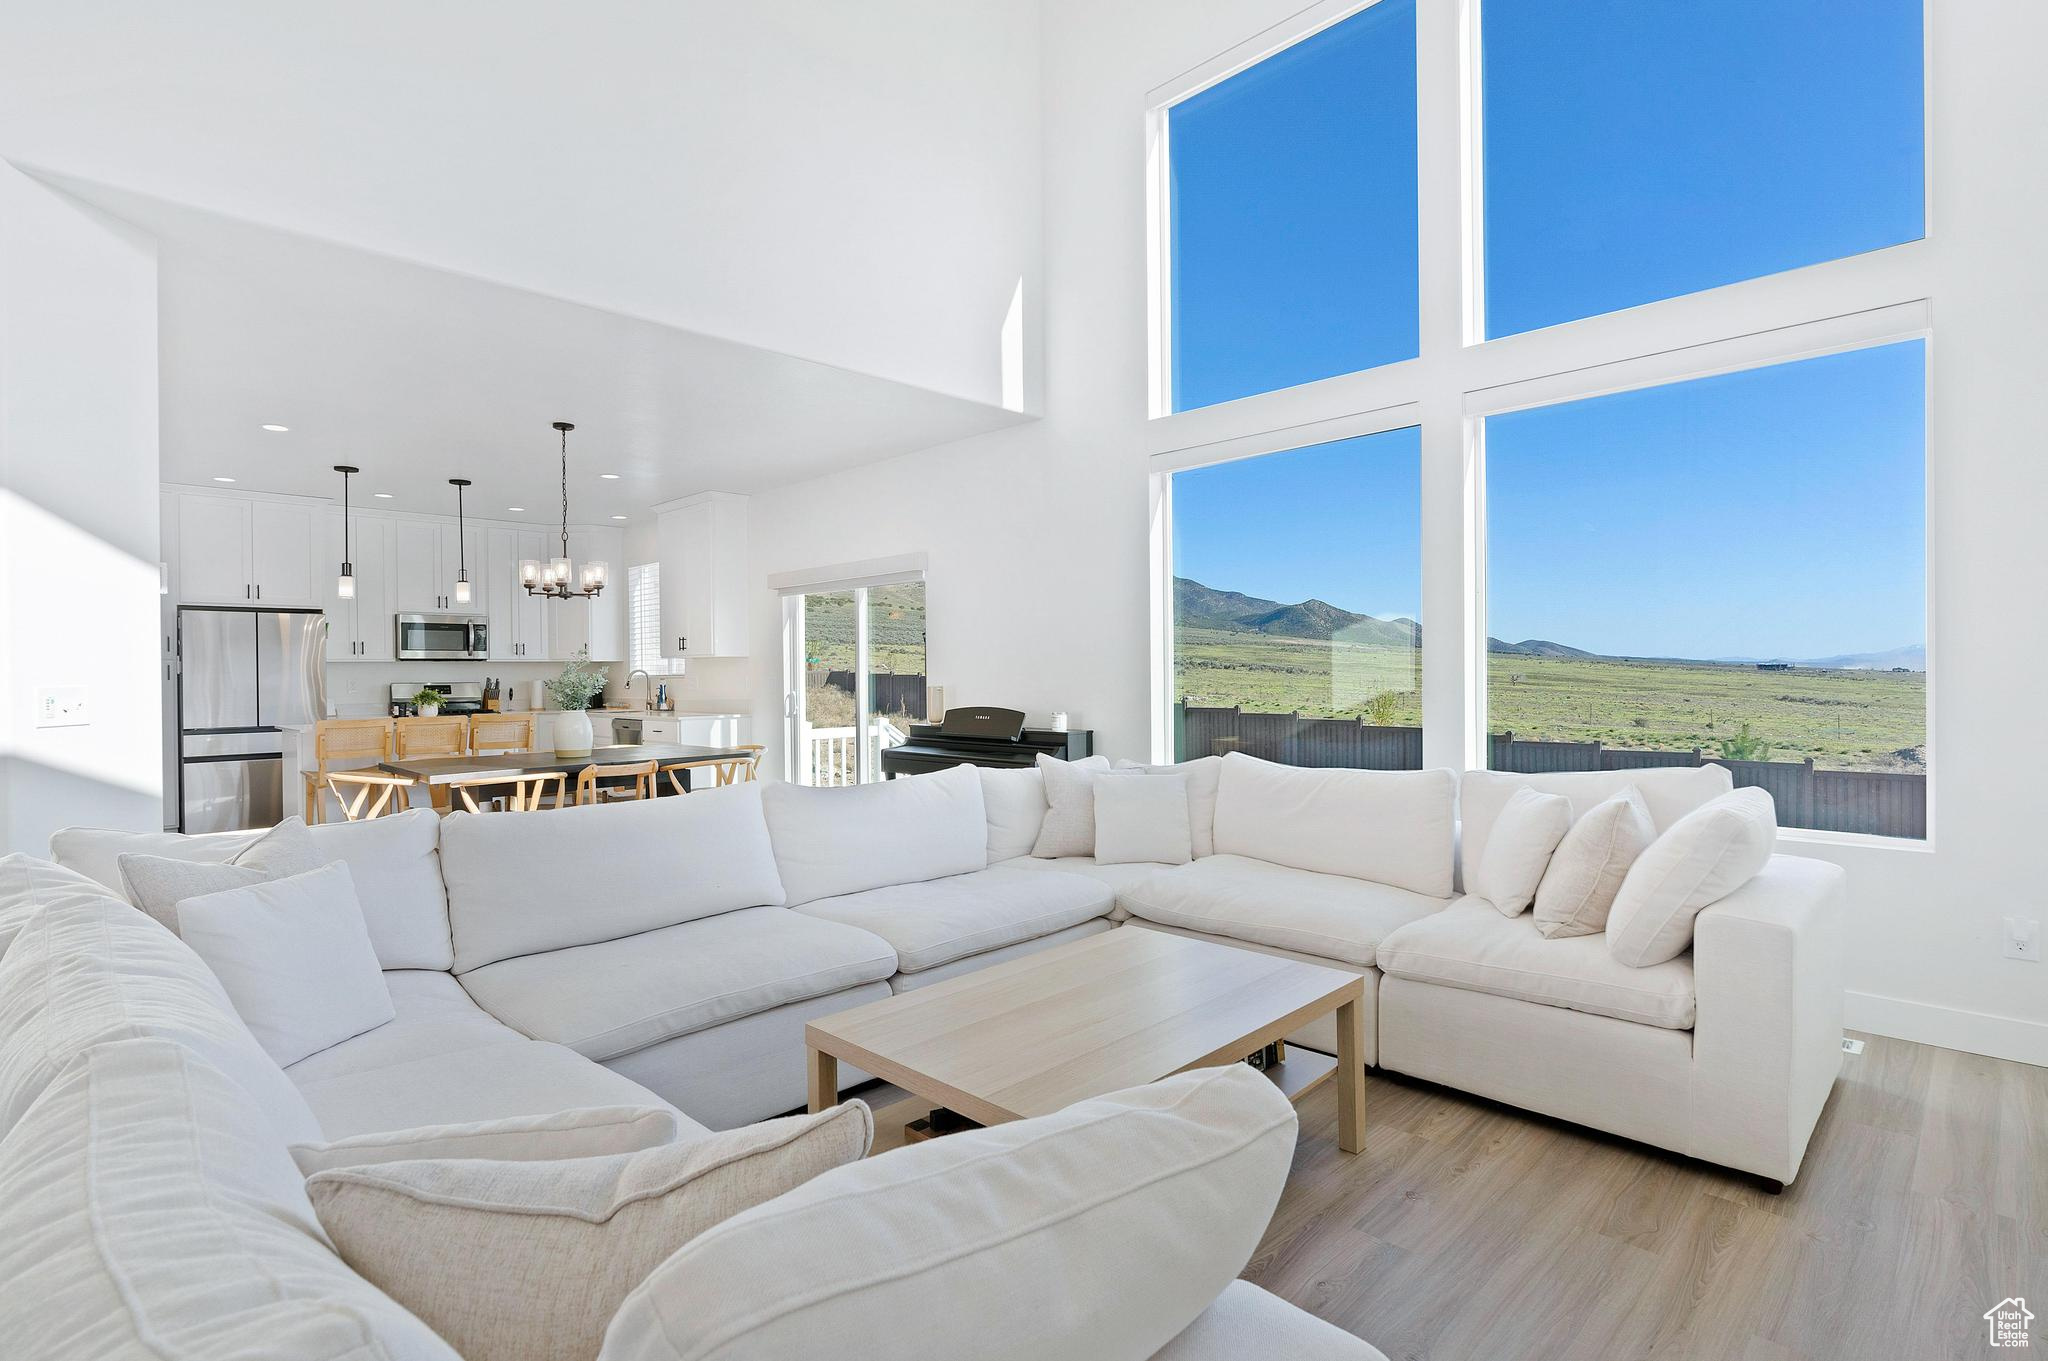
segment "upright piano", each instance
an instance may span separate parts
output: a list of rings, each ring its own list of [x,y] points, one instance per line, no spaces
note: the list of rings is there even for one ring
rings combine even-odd
[[[1023,712],[997,708],[948,708],[939,724],[912,724],[907,742],[881,751],[881,769],[888,778],[943,769],[963,763],[1009,768],[1034,766],[1038,754],[1074,761],[1092,755],[1092,730],[1064,731],[1026,728]]]

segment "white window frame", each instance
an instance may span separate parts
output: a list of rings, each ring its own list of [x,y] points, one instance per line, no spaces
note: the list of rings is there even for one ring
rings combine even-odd
[[[660,561],[629,565],[627,573],[627,637],[629,671],[643,671],[650,676],[666,677],[686,674],[683,659],[663,656],[660,644]],[[652,625],[643,643],[654,653],[651,661],[643,657],[642,595],[644,575],[651,570],[654,575],[653,598],[651,603]]]
[[[1171,411],[1171,241],[1168,112],[1173,105],[1379,1],[1322,0],[1148,92],[1146,121],[1149,408],[1152,747],[1155,761],[1173,753],[1172,474],[1181,470],[1411,425],[1422,430],[1423,763],[1462,771],[1487,767],[1484,420],[1491,415],[1904,340],[1925,339],[1929,390],[1938,372],[1931,330],[1935,272],[1932,201],[1920,240],[1492,340],[1484,339],[1479,18],[1482,0],[1416,5],[1420,357],[1192,410]],[[1936,545],[1930,491],[1926,576],[1928,671],[1928,835],[1925,842],[1786,828],[1786,839],[1932,851],[1936,829]],[[1924,108],[1933,116],[1931,6],[1923,3]],[[1923,139],[1924,186],[1931,199],[1937,145],[1930,128]]]

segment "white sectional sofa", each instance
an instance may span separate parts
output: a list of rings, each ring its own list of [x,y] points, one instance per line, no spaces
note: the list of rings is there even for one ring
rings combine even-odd
[[[286,1148],[406,1129],[606,1107],[665,1113],[679,1142],[802,1103],[801,1021],[912,985],[925,975],[1106,924],[1111,896],[1091,878],[987,867],[978,778],[970,771],[925,778],[894,794],[963,829],[972,810],[980,861],[922,858],[881,815],[866,830],[896,839],[855,873],[811,875],[770,847],[760,789],[741,787],[629,807],[438,818],[426,811],[312,830],[322,854],[350,866],[395,1018],[280,1070],[259,1048],[206,966],[181,940],[119,897],[117,856],[126,851],[221,861],[239,852],[255,834],[187,838],[74,830],[54,839],[59,865],[15,855],[0,859],[0,1271],[52,1295],[0,1308],[12,1354],[26,1358],[142,1355],[449,1358],[448,1346],[349,1269],[322,1234]],[[1240,1282],[1160,1335],[1170,1361],[1223,1361],[1246,1335],[1287,1336],[1293,1356],[1371,1361],[1377,1351]],[[769,795],[777,826],[811,827],[831,790]],[[973,1297],[941,1301],[957,1320],[976,1318]],[[791,873],[807,901],[784,905],[783,874]],[[1152,1178],[1143,1152],[1133,1154],[1133,1188]],[[885,930],[902,940],[917,968],[903,968]],[[965,904],[994,905],[978,920]]]

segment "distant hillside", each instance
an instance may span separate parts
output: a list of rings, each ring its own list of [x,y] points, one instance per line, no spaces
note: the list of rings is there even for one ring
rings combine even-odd
[[[1222,629],[1239,628],[1243,619],[1281,609],[1280,602],[1250,596],[1235,592],[1215,590],[1191,579],[1175,577],[1175,617],[1186,625]]]
[[[1488,637],[1488,652],[1497,654],[1555,658],[1586,659],[1596,658],[1597,654],[1547,640],[1533,639],[1511,644],[1496,638]]]
[[[1794,663],[1799,666],[1830,669],[1869,670],[1891,670],[1901,668],[1911,671],[1925,672],[1927,665],[1925,645],[1909,645],[1880,652],[1836,655],[1832,657],[1805,660]]]

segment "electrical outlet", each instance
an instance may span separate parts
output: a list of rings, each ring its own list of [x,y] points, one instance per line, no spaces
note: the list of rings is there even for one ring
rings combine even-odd
[[[1845,1036],[1842,1041],[1842,1048],[1845,1055],[1852,1056],[1860,1055],[1864,1052],[1865,1044],[1863,1040],[1852,1038]]]
[[[41,688],[36,693],[36,713],[35,726],[39,728],[71,727],[87,725],[90,721],[85,689],[77,687]]]
[[[2040,923],[2038,919],[2013,916],[2004,919],[2005,931],[2004,955],[2008,958],[2036,962],[2040,961]]]

